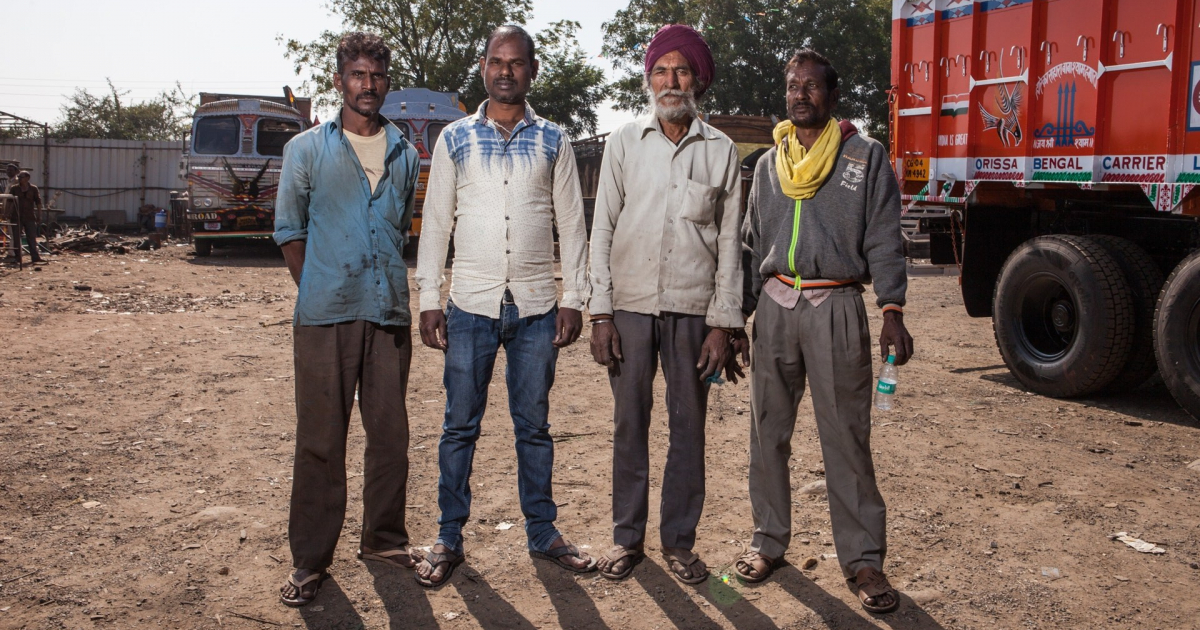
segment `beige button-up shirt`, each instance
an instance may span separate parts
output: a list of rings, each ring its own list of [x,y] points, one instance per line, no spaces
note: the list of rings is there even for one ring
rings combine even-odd
[[[592,295],[588,307],[592,314],[611,314],[614,309],[652,315],[668,312],[705,316],[709,327],[744,327],[741,309],[742,283],[741,246],[739,237],[741,188],[739,154],[734,143],[720,131],[697,119],[677,146],[663,134],[657,119],[652,115],[620,127],[609,136],[603,157],[592,232],[590,276]]]

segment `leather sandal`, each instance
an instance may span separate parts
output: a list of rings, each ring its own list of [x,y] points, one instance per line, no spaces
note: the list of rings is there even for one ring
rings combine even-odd
[[[847,580],[850,587],[858,596],[863,609],[873,614],[885,614],[895,611],[899,606],[900,600],[898,592],[892,587],[884,574],[876,568],[867,566],[861,569],[856,573],[855,577]],[[891,602],[883,605],[877,603],[886,596],[890,596]]]
[[[632,548],[616,545],[606,552],[602,558],[608,561],[607,568],[599,571],[602,576],[611,580],[621,580],[628,577],[634,569],[646,556],[641,548]],[[620,572],[614,572],[610,569],[625,559],[628,559],[626,566]]]
[[[710,575],[706,566],[702,572],[694,568],[698,565],[704,565],[699,556],[690,550],[675,548],[664,548],[663,557],[675,578],[684,583],[692,585],[699,584],[706,581]]]

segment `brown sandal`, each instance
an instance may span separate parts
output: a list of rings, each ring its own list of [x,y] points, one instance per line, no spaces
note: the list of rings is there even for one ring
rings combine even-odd
[[[899,606],[900,601],[898,592],[892,587],[884,574],[873,567],[864,567],[857,572],[855,578],[847,579],[851,589],[857,594],[864,610],[876,614],[885,614],[895,611]],[[879,600],[890,597],[890,603],[878,605]]]
[[[734,566],[735,572],[741,580],[747,583],[759,583],[770,577],[775,569],[781,564],[781,559],[776,559],[762,554],[756,551],[749,551],[744,554],[736,561]],[[766,561],[766,567],[760,571],[754,566],[757,561]],[[753,576],[752,571],[760,573]]]
[[[705,565],[703,572],[697,572],[694,568],[697,564],[704,565],[698,555],[689,550],[677,548],[663,548],[663,559],[668,562],[668,566],[672,574],[681,582],[693,585],[705,582],[709,576],[709,571]]]
[[[600,574],[604,577],[611,580],[621,580],[629,576],[633,571],[635,566],[642,561],[645,557],[643,550],[639,548],[630,548],[619,545],[618,544],[603,554],[603,559],[607,560],[609,569],[600,569]],[[624,569],[619,572],[614,572],[609,570],[628,557],[628,563]]]
[[[420,553],[415,553],[407,547],[383,551],[375,551],[362,545],[357,554],[357,559],[365,561],[377,561],[392,565],[400,568],[413,569],[417,566],[423,557]]]

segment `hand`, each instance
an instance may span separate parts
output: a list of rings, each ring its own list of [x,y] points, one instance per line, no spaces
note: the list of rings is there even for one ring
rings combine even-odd
[[[884,361],[890,353],[896,355],[895,365],[904,365],[911,357],[914,351],[912,338],[908,332],[903,322],[903,315],[900,311],[890,310],[883,313],[884,320],[879,341]],[[889,347],[894,347],[894,352],[889,352]]]
[[[582,317],[579,310],[567,308],[559,308],[556,319],[556,336],[552,342],[555,347],[562,348],[570,345],[576,341],[581,334],[582,324]]]
[[[598,321],[592,325],[591,350],[594,360],[599,364],[608,367],[611,373],[617,369],[618,362],[623,360],[621,349],[620,335],[612,319]]]
[[[441,310],[428,310],[420,313],[419,328],[422,341],[428,347],[444,351],[447,349],[446,317]]]
[[[706,380],[727,364],[731,356],[730,334],[720,329],[711,329],[703,344],[700,353],[700,360],[695,367],[701,371],[700,380]]]
[[[739,378],[745,378],[744,368],[749,367],[750,354],[749,356],[750,341],[744,329],[735,332],[732,337],[731,344],[731,352],[728,360],[725,366],[725,378],[730,382],[736,384]],[[740,357],[740,366],[738,361]]]

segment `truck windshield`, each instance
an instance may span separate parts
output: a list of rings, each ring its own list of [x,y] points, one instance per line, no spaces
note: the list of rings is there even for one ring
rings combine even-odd
[[[257,123],[256,150],[258,154],[266,156],[282,156],[284,144],[301,131],[301,125],[297,122],[285,120],[264,118]]]
[[[239,136],[241,128],[241,122],[237,117],[231,116],[204,117],[195,123],[194,142],[195,152],[199,154],[232,155],[237,153],[239,148]]]
[[[428,146],[428,150],[431,155],[438,143],[441,133],[447,125],[448,123],[435,122],[430,124],[427,129],[427,134],[429,142]]]

